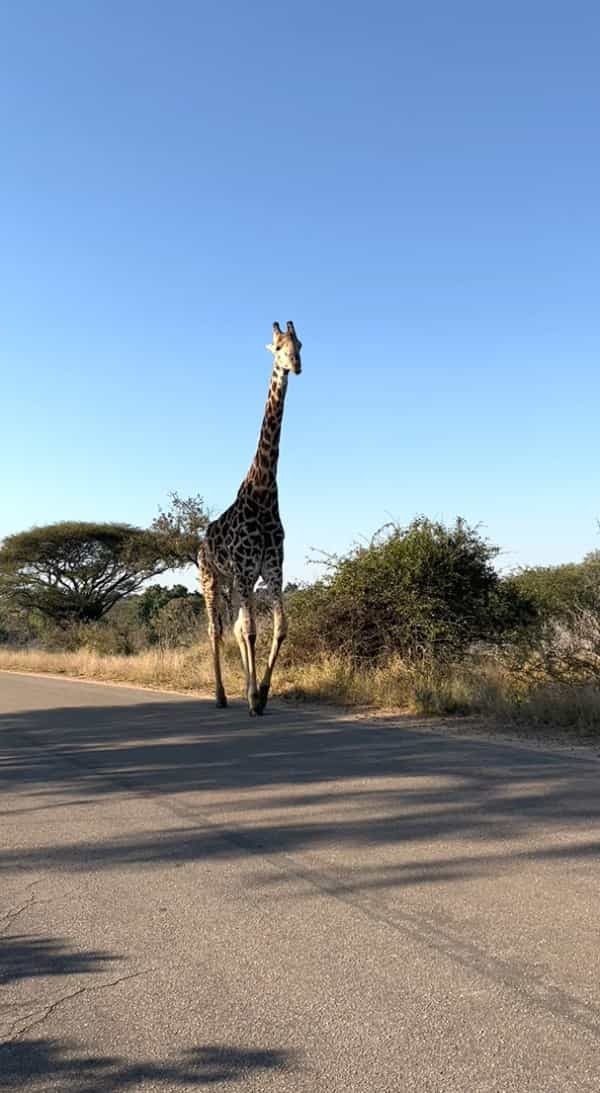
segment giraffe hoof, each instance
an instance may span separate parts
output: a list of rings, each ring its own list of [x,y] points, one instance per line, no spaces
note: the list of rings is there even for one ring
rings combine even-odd
[[[261,684],[259,688],[258,697],[258,705],[262,712],[266,708],[269,692],[269,688],[266,684]]]
[[[216,701],[216,708],[227,708],[228,705],[226,697],[224,695],[218,697]]]

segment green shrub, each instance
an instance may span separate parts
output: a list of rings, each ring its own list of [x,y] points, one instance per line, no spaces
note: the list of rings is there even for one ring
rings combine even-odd
[[[530,567],[522,569],[508,578],[506,583],[520,596],[528,598],[534,605],[542,622],[571,620],[573,613],[590,612],[600,617],[600,555],[598,551],[587,555],[583,562],[544,567]]]
[[[475,642],[496,640],[526,624],[534,617],[528,599],[515,588],[503,585],[492,562],[499,551],[461,518],[452,527],[420,517],[404,528],[393,525],[383,529],[367,547],[359,546],[341,558],[330,558],[328,576],[312,585],[292,592],[288,597],[292,636],[291,653],[309,656],[319,652],[342,652],[355,661],[371,662],[397,654],[410,661],[457,659]]]
[[[131,599],[139,625],[144,627],[147,645],[160,644],[174,647],[178,644],[187,644],[198,639],[201,630],[200,621],[205,615],[203,598],[196,592],[191,592],[184,586],[180,584],[170,587],[154,584],[149,586],[138,596]]]

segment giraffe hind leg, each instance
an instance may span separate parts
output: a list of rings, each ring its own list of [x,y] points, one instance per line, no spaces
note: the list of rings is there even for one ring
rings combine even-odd
[[[220,608],[219,584],[217,576],[200,554],[200,581],[206,607],[209,639],[212,653],[216,703],[218,708],[227,708],[227,700],[222,677],[220,654],[223,631],[223,626]]]

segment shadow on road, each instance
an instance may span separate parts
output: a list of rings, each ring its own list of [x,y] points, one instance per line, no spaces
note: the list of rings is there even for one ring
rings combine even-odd
[[[419,730],[407,717],[402,724],[345,722],[332,714],[272,709],[271,718],[250,722],[242,706],[218,713],[209,702],[169,700],[30,711],[0,716],[0,787],[27,793],[15,812],[47,808],[49,794],[69,795],[79,804],[128,791],[165,799],[182,822],[140,834],[88,842],[0,852],[0,868],[69,870],[122,867],[266,853],[276,855],[335,843],[337,848],[398,848],[382,865],[354,868],[349,882],[354,888],[410,885],[470,878],[501,869],[522,857],[592,858],[600,852],[600,842],[589,838],[589,827],[600,820],[599,767],[568,756],[515,748],[509,744],[452,737]],[[441,843],[456,837],[487,840],[486,854],[469,853],[428,861],[403,854],[409,845]],[[517,843],[539,828],[548,831],[567,827],[576,835],[579,826],[588,833],[579,847],[566,843],[521,851]]]
[[[76,1046],[47,1039],[31,1039],[0,1047],[0,1090],[21,1090],[27,1081],[27,1089],[59,1089],[65,1093],[112,1093],[123,1090],[146,1088],[146,1082],[160,1082],[162,1088],[171,1089],[247,1080],[251,1088],[256,1088],[255,1081],[259,1073],[272,1070],[293,1069],[295,1056],[284,1051],[247,1049],[220,1044],[198,1046],[169,1061],[146,1060],[131,1064],[121,1059],[77,1054]]]
[[[106,971],[108,965],[119,960],[119,957],[97,951],[78,951],[70,949],[68,942],[56,937],[13,936],[0,937],[0,985],[6,985],[22,979],[26,979],[51,976],[63,976],[75,974]]]

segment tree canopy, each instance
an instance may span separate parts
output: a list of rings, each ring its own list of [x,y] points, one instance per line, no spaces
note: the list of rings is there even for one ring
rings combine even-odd
[[[163,538],[154,532],[119,523],[61,522],[34,528],[7,537],[0,548],[0,594],[25,610],[34,610],[63,627],[72,623],[97,621],[105,615],[118,601],[136,591],[149,579],[180,563]]]
[[[165,550],[177,559],[176,566],[197,565],[198,551],[201,539],[210,519],[203,498],[199,495],[183,498],[174,490],[169,495],[170,506],[167,510],[159,509],[159,514],[152,523],[151,530],[163,540]]]

